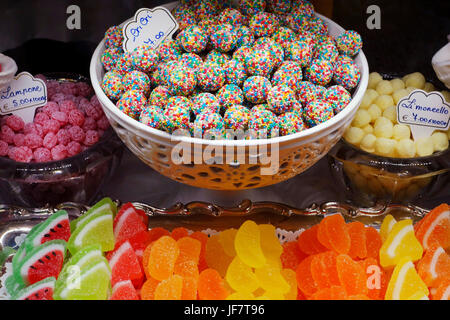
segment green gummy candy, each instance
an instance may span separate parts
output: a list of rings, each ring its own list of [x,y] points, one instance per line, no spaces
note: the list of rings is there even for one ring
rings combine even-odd
[[[15,250],[13,248],[9,247],[5,247],[1,252],[0,250],[0,267],[3,266],[3,265],[6,260],[10,255],[15,253]]]
[[[75,219],[70,223],[71,231],[74,232],[82,222],[89,218],[91,215],[107,210],[111,211],[114,217],[115,216],[117,212],[117,208],[116,204],[109,198],[107,197],[105,198],[104,198],[98,202],[93,206],[84,214],[76,219]]]
[[[113,229],[113,216],[110,210],[106,211],[102,211],[92,214],[86,219],[80,223],[72,234],[68,242],[68,249],[73,256],[76,252],[89,245],[96,244],[100,244],[103,252],[105,252],[113,250],[115,243]]]
[[[6,290],[11,297],[15,295],[18,291],[24,288],[24,284],[22,283],[17,282],[14,276],[15,275],[10,275],[5,281],[4,285]]]

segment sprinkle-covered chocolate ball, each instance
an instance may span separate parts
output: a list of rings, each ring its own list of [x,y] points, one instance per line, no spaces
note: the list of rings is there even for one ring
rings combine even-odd
[[[332,108],[331,104],[323,100],[315,100],[310,102],[304,107],[303,114],[306,122],[309,127],[313,127],[318,125],[330,119],[334,116],[333,108]]]
[[[251,76],[244,82],[243,89],[244,95],[247,100],[252,103],[257,104],[265,102],[267,98],[268,93],[272,87],[271,83],[267,78],[260,76]]]
[[[287,112],[279,116],[278,115],[278,120],[280,131],[280,135],[284,136],[297,133],[302,131],[306,129],[306,127],[304,123],[301,115],[297,112]]]
[[[108,71],[104,76],[102,84],[102,88],[105,93],[108,97],[110,99],[114,101],[119,100],[124,91],[124,87],[122,83],[123,76],[122,75],[118,73],[113,71]]]
[[[163,111],[160,107],[151,105],[153,106],[144,107],[141,113],[139,118],[139,122],[154,128],[157,129],[162,129],[165,122]]]
[[[147,102],[146,96],[144,92],[140,90],[132,90],[124,93],[120,99],[116,104],[117,108],[127,115],[136,120],[138,120],[141,112]]]
[[[276,114],[281,114],[290,111],[292,104],[296,99],[294,91],[289,88],[288,86],[284,85],[273,86],[269,92],[267,98],[267,102],[271,110]]]
[[[356,31],[348,30],[338,36],[335,40],[337,47],[339,51],[342,55],[346,55],[350,57],[357,55],[360,51],[363,45],[361,37]]]

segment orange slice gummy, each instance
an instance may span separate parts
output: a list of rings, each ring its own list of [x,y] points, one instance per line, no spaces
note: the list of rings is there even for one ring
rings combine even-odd
[[[344,218],[339,214],[334,214],[324,218],[320,223],[318,228],[317,235],[318,239],[323,245],[329,249],[341,254],[346,254],[350,251],[351,241]]]
[[[177,227],[172,230],[171,235],[172,238],[177,241],[182,238],[184,237],[188,237],[189,235],[189,233],[187,229],[183,227]]]
[[[172,238],[168,236],[163,236],[153,243],[150,251],[150,255],[148,261],[148,271],[150,275],[157,280],[161,281],[167,279],[172,276],[175,264],[177,259],[179,255],[179,250],[177,242]]]
[[[347,299],[347,295],[343,286],[333,286],[331,287],[322,289],[317,292],[313,295],[311,296],[310,300],[345,300]]]
[[[341,284],[345,289],[346,293],[349,295],[355,295],[359,294],[368,295],[367,277],[365,272],[362,267],[358,262],[352,260],[350,256],[342,254],[336,257],[336,265],[339,278]]]
[[[181,237],[177,242],[180,252],[179,256],[177,260],[177,263],[181,263],[187,261],[192,261],[196,264],[198,264],[200,256],[201,250],[201,242],[198,240],[194,239],[190,237]]]
[[[157,280],[149,276],[142,286],[140,291],[141,299],[144,300],[154,300],[154,293],[156,288],[160,282],[160,281]]]
[[[282,245],[283,249],[283,251],[280,257],[282,263],[282,267],[285,268],[291,269],[295,271],[299,263],[307,257],[307,255],[300,250],[296,241],[290,241],[292,242],[287,242]]]
[[[144,272],[147,278],[151,277],[150,276],[148,270],[148,263],[150,256],[151,248],[153,244],[154,243],[151,243],[144,249],[142,259],[142,264]]]
[[[160,282],[157,286],[154,293],[154,300],[181,300],[182,291],[183,285],[183,280],[181,276],[177,275],[173,275],[167,279]]]
[[[416,235],[425,250],[427,250],[433,247],[443,247],[446,251],[450,246],[450,209],[448,204],[442,204],[429,212],[422,220],[416,230]]]
[[[236,256],[235,245],[235,238],[237,231],[237,229],[231,228],[220,232],[219,237],[219,241],[221,244],[226,254],[231,257],[235,257]]]
[[[201,300],[225,300],[229,294],[228,290],[225,287],[224,281],[220,275],[216,270],[212,269],[206,269],[200,273],[198,281],[198,295]]]
[[[416,271],[415,267],[411,260],[406,259],[408,258],[402,258],[399,262],[394,269],[386,291],[385,300],[407,300],[414,295],[418,295],[418,292],[422,292],[424,295],[428,296],[429,292],[427,287]]]
[[[348,296],[346,300],[372,300],[371,298],[365,295],[361,294],[357,294],[357,295]]]
[[[314,225],[314,226],[302,232],[299,236],[297,241],[299,249],[304,253],[308,255],[311,255],[326,251],[327,251],[327,248],[320,243],[317,237],[317,233],[319,226],[320,225]]]
[[[219,240],[219,235],[212,235],[208,240],[206,245],[205,258],[208,267],[217,270],[219,274],[223,277],[225,277],[227,269],[233,258],[227,255],[224,250]]]
[[[289,268],[285,268],[281,270],[281,273],[284,278],[290,286],[290,290],[285,295],[285,299],[288,300],[295,300],[297,299],[298,291],[296,275],[295,271]]]
[[[318,289],[317,285],[311,273],[311,263],[315,256],[313,255],[303,260],[298,266],[296,271],[298,287],[306,297],[311,296],[315,293]]]
[[[183,277],[183,283],[181,296],[181,300],[196,300],[197,298],[197,290],[198,282],[197,278],[191,277]]]
[[[367,279],[368,297],[373,300],[380,300],[384,299],[385,292],[388,284],[386,272],[379,266],[378,261],[374,258],[369,257],[365,259],[358,262],[362,267],[366,275]]]
[[[190,260],[185,260],[187,261],[177,261],[174,267],[174,273],[183,277],[191,277],[197,279],[198,279],[199,273],[198,267],[196,263],[194,261]]]
[[[163,228],[159,227],[157,227],[150,229],[148,232],[149,237],[149,241],[150,243],[157,240],[163,236],[170,236],[170,232],[167,230]]]
[[[370,257],[378,260],[379,259],[380,251],[380,247],[381,249],[383,243],[381,237],[379,233],[375,228],[371,227],[366,227],[365,229],[366,233],[365,238],[366,236],[366,245],[367,257]]]
[[[347,224],[347,228],[351,241],[350,249],[347,254],[353,259],[357,259],[358,258],[362,259],[367,257],[366,238],[366,228],[364,224],[360,222],[352,222]]]
[[[204,269],[208,268],[205,257],[206,245],[207,242],[209,238],[208,237],[205,233],[198,231],[191,233],[190,237],[197,240],[201,242],[201,249],[200,253],[199,262],[198,263],[199,271],[203,271]]]
[[[441,246],[427,251],[422,259],[418,262],[417,267],[418,273],[428,287],[435,287],[438,282],[443,279],[450,278],[450,257]]]
[[[382,267],[387,268],[397,265],[399,261],[405,258],[412,261],[417,261],[422,257],[423,251],[422,247],[415,235],[411,219],[406,219],[396,223],[389,234],[386,240],[382,245],[380,252],[380,263]]]
[[[326,252],[315,255],[311,263],[311,273],[314,280],[319,290],[333,286],[341,286],[336,265],[336,260],[337,254],[333,251],[328,251]]]
[[[450,300],[450,279],[448,278],[439,282],[439,283],[435,291],[432,295],[432,300]]]

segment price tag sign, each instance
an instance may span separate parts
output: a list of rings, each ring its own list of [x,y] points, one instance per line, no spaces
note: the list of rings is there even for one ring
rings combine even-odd
[[[47,104],[47,89],[43,80],[35,78],[28,72],[23,72],[14,77],[14,79],[9,84],[0,91],[0,115],[13,114],[21,117],[25,123],[30,123],[33,121],[36,109]]]
[[[137,11],[133,19],[125,24],[123,28],[124,39],[123,48],[125,52],[130,52],[142,45],[149,45],[155,49],[168,37],[173,35],[177,30],[179,26],[175,18],[171,15],[170,11],[163,7],[157,7],[152,9],[143,8]]]
[[[410,96],[399,101],[397,105],[397,119],[399,123],[406,124],[410,126],[413,137],[415,140],[428,137],[436,130],[447,131],[450,127],[450,104],[448,104],[442,94],[438,92],[432,92],[428,93],[422,90],[416,90],[411,92]]]

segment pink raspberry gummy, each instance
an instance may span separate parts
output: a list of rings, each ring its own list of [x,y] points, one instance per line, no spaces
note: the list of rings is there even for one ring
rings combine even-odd
[[[79,143],[75,141],[71,141],[67,146],[67,151],[69,156],[74,156],[79,153],[81,152],[81,147],[80,143]]]
[[[44,133],[43,128],[40,124],[32,123],[26,123],[24,127],[24,134],[27,134],[31,133],[39,135],[41,138],[44,137]]]
[[[86,132],[85,138],[83,143],[87,146],[91,146],[98,142],[99,140],[99,136],[98,132],[93,130],[90,130]]]
[[[103,111],[100,106],[96,106],[92,104],[91,103],[91,107],[88,106],[85,111],[86,111],[87,116],[91,117],[95,120],[96,120],[100,119],[103,115]]]
[[[77,82],[78,90],[78,94],[83,97],[89,97],[93,94],[92,87],[87,83],[83,82],[79,82],[78,84]]]
[[[36,134],[31,133],[26,135],[25,136],[24,141],[25,145],[31,149],[35,149],[41,147],[43,142],[43,140],[40,136]]]
[[[65,82],[61,84],[61,92],[68,95],[78,95],[78,87],[76,83],[72,82]]]
[[[51,151],[52,159],[56,161],[59,160],[61,160],[67,158],[68,154],[68,152],[66,146],[59,144],[52,148]]]
[[[48,149],[51,149],[57,145],[58,141],[58,139],[55,133],[51,132],[50,132],[46,134],[43,140],[43,146]]]
[[[98,120],[97,121],[97,127],[102,130],[107,130],[109,128],[110,124],[106,116],[104,115]]]
[[[13,141],[14,145],[18,147],[21,146],[25,146],[25,135],[20,133],[15,135]]]
[[[91,97],[90,102],[91,104],[100,108],[101,108],[101,105],[99,101],[97,95],[96,97],[95,95]]]
[[[66,97],[64,93],[59,92],[55,94],[51,97],[52,102],[53,101],[59,103],[65,100]]]
[[[12,116],[7,117],[6,121],[6,125],[7,125],[13,130],[16,132],[17,132],[21,131],[24,127],[24,122],[22,118],[18,116],[14,115],[10,115]]]
[[[48,113],[47,115],[46,111],[42,111],[44,112],[37,113],[34,118],[34,123],[38,124],[43,125],[45,121],[48,121],[50,119]]]
[[[60,111],[60,108],[57,102],[51,101],[50,101],[41,109],[43,113],[44,113],[49,117],[50,117],[52,113],[56,111]]]
[[[8,143],[8,144],[12,144],[13,142],[15,133],[14,132],[8,125],[3,125],[1,128],[0,135],[0,139]]]
[[[63,145],[67,145],[71,140],[71,137],[67,129],[60,129],[56,135],[58,140],[58,143]]]
[[[96,130],[97,128],[97,123],[93,118],[89,117],[88,116],[85,120],[84,124],[82,128],[86,131],[91,130]]]
[[[63,100],[59,105],[60,111],[65,112],[73,111],[73,110],[77,109],[76,103],[74,101],[70,100]]]
[[[83,114],[80,110],[76,109],[72,110],[68,113],[68,120],[71,125],[76,126],[82,127],[85,121],[85,118]]]
[[[7,156],[8,154],[9,148],[8,143],[2,140],[0,140],[0,156]]]
[[[60,111],[56,111],[58,112],[54,112],[51,114],[51,118],[58,121],[62,127],[68,123],[68,118],[67,113]]]
[[[78,126],[72,126],[68,131],[72,140],[78,142],[83,142],[85,139],[85,133],[83,129]]]
[[[22,147],[15,147],[11,149],[10,155],[11,159],[12,159],[18,162],[22,162],[29,163],[33,158],[33,153],[31,149],[25,146],[20,146]]]
[[[36,162],[48,162],[52,160],[52,155],[49,149],[40,147],[42,148],[37,148],[33,153],[34,158]]]
[[[52,119],[48,119],[50,120],[43,121],[45,122],[42,124],[44,132],[44,134],[48,133],[49,132],[57,133],[61,126],[60,122],[56,120]]]
[[[81,99],[78,105],[78,109],[85,115],[86,115],[86,109],[91,106],[91,104],[88,99],[82,98],[84,99]]]

